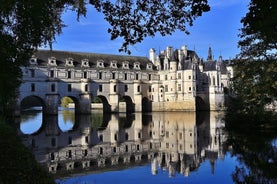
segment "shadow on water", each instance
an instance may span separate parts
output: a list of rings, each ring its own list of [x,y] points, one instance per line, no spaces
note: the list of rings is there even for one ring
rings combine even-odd
[[[225,119],[226,125],[226,129],[228,133],[228,138],[225,144],[232,148],[230,153],[237,158],[241,165],[236,167],[234,172],[232,174],[233,181],[236,183],[277,183],[277,117],[277,113],[267,112],[253,115],[239,114],[230,114],[232,113],[227,114]]]

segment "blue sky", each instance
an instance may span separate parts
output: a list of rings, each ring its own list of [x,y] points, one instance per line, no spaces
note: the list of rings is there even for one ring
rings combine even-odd
[[[240,22],[241,18],[246,14],[249,0],[208,0],[211,7],[210,12],[204,14],[195,21],[193,26],[188,28],[190,35],[177,31],[170,36],[163,37],[157,34],[155,37],[149,37],[140,43],[130,47],[133,56],[144,56],[148,57],[150,48],[154,48],[157,52],[160,50],[164,50],[167,46],[171,46],[175,49],[179,49],[182,45],[187,45],[189,50],[194,50],[198,53],[199,57],[206,59],[208,52],[208,47],[212,46],[213,55],[216,60],[222,54],[224,60],[225,59],[233,58],[240,52],[237,46],[239,30],[242,26]],[[109,33],[107,33],[108,23],[104,20],[103,16],[95,11],[93,7],[89,6],[86,18],[82,17],[78,22],[76,19],[76,13],[69,11],[65,12],[63,16],[63,21],[68,26],[64,28],[62,34],[56,37],[56,41],[53,45],[54,50],[76,51],[98,53],[117,54],[124,55],[127,53],[117,52],[121,45],[122,40],[118,39],[111,41]]]

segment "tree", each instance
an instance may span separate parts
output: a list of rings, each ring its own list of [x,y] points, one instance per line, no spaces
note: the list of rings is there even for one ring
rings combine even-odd
[[[240,106],[246,112],[256,113],[264,110],[267,105],[275,101],[277,96],[277,62],[276,58],[277,54],[277,21],[275,17],[277,17],[277,2],[274,0],[258,1],[260,0],[251,0],[249,6],[249,10],[245,17],[242,18],[243,27],[241,30],[239,45],[241,52],[238,59],[234,62],[235,76],[233,80],[234,87],[241,103]]]
[[[209,11],[209,7],[206,0],[185,0],[181,1],[173,0],[118,0],[114,1],[106,0],[90,0],[89,2],[82,0],[75,1],[73,0],[30,0],[26,1],[12,0],[5,1],[0,0],[1,5],[0,10],[0,53],[1,57],[0,82],[0,114],[3,114],[10,101],[16,97],[16,90],[20,84],[21,71],[19,67],[26,64],[32,53],[41,45],[50,44],[55,40],[55,35],[60,34],[64,25],[61,16],[64,11],[70,9],[77,12],[77,17],[86,15],[86,6],[88,2],[97,9],[96,10],[104,14],[105,18],[111,26],[107,31],[111,34],[111,39],[115,39],[119,37],[123,37],[123,42],[122,47],[118,50],[130,53],[128,46],[140,42],[147,36],[154,36],[157,32],[163,35],[171,34],[178,29],[187,33],[186,25],[192,25],[193,21],[203,13]]]
[[[0,10],[0,53],[1,57],[0,59],[1,63],[0,72],[0,114],[6,114],[7,107],[16,96],[16,91],[20,84],[21,74],[20,66],[25,65],[34,50],[35,49],[42,44],[51,43],[54,39],[56,34],[60,33],[63,26],[61,19],[61,14],[64,8],[64,5],[71,2],[48,0],[34,1],[36,0],[22,1],[10,0],[8,1],[0,0],[1,5]]]
[[[172,33],[178,29],[187,33],[187,23],[191,26],[196,18],[202,15],[202,13],[210,10],[206,0],[158,0],[117,0],[114,4],[108,0],[91,0],[90,3],[95,6],[96,9],[104,14],[105,18],[112,27],[107,30],[111,35],[112,40],[122,36],[123,41],[122,47],[118,50],[130,53],[128,46],[142,41],[146,36],[154,36],[157,32],[164,36]]]

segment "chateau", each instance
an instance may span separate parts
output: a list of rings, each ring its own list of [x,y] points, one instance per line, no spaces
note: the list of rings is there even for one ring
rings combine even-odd
[[[78,113],[90,113],[93,102],[95,98],[101,99],[104,112],[135,112],[170,111],[222,110],[225,106],[225,97],[228,91],[233,73],[232,67],[223,62],[222,57],[217,61],[213,59],[211,48],[209,48],[207,60],[200,59],[195,51],[189,50],[184,46],[180,49],[175,49],[169,47],[157,54],[154,49],[150,49],[149,54],[149,58],[145,57],[101,54],[63,51],[56,51],[40,50],[33,54],[29,61],[29,65],[22,68],[23,73],[22,84],[19,90],[18,104],[18,109],[39,104],[43,108],[43,112],[49,114],[57,114],[63,96],[72,98],[75,104],[75,111]]]

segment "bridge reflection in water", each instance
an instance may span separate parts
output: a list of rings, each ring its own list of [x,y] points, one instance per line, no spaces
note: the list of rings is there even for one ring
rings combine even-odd
[[[215,112],[198,113],[192,112],[178,112],[156,113],[144,114],[140,113],[128,114],[113,114],[93,113],[89,115],[74,116],[74,112],[56,116],[47,116],[43,117],[42,124],[40,128],[30,134],[24,134],[23,123],[36,121],[25,119],[21,121],[21,133],[24,144],[30,148],[38,161],[58,178],[59,177],[68,176],[72,174],[78,174],[97,171],[116,170],[143,164],[151,162],[152,175],[156,175],[159,168],[162,168],[168,171],[170,177],[178,173],[189,176],[190,172],[196,170],[204,160],[209,160],[211,165],[211,174],[213,174],[216,160],[224,158],[223,143],[226,138],[223,130],[224,122],[222,119],[222,114]],[[71,126],[64,128],[61,122],[71,122]]]

